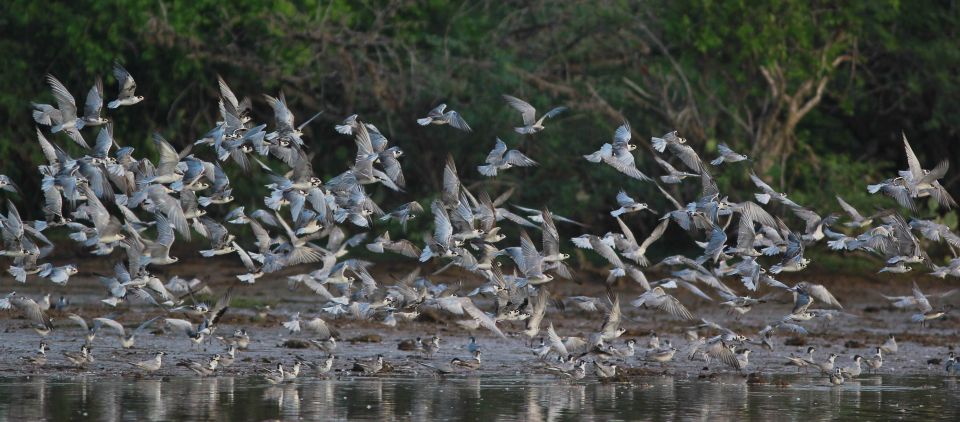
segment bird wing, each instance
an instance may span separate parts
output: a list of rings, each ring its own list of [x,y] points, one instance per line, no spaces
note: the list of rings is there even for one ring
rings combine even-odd
[[[528,126],[534,124],[536,111],[534,107],[528,103],[518,98],[508,95],[503,95],[504,100],[512,107],[521,113],[524,124]]]
[[[806,287],[810,295],[815,298],[826,304],[828,304],[836,307],[842,309],[843,307],[839,302],[824,286],[816,284],[810,284]],[[917,290],[915,290],[916,295]]]
[[[852,206],[845,201],[837,194],[836,198],[840,205],[843,210],[848,214],[855,220],[859,221],[865,218]]]
[[[547,332],[550,343],[552,348],[556,351],[562,356],[567,356],[569,353],[565,345],[560,337],[556,332],[552,323],[552,321],[548,326]]]
[[[913,294],[916,301],[916,305],[919,310],[924,313],[931,311],[933,309],[929,301],[926,297],[920,290],[914,281],[913,286]]]
[[[500,162],[503,158],[507,150],[507,146],[500,138],[496,138],[496,143],[494,148],[490,151],[485,160],[486,163],[491,164],[496,164]]]
[[[920,181],[923,176],[923,170],[920,163],[909,142],[903,133],[903,139],[905,151],[907,158],[908,169],[912,177],[912,181],[915,183]]]
[[[58,79],[53,76],[48,74],[47,77],[47,81],[51,87],[52,91],[57,103],[62,116],[61,122],[65,123],[76,118],[76,106],[75,99],[69,91]]]
[[[506,339],[506,337],[502,331],[497,327],[495,321],[485,313],[475,306],[471,299],[467,297],[459,298],[463,310],[477,321],[484,327],[497,334],[502,338]]]
[[[112,319],[104,317],[98,318],[93,318],[94,323],[105,325],[117,331],[120,336],[125,336],[125,329],[122,324]]]
[[[102,79],[98,78],[95,83],[88,92],[84,106],[84,116],[90,118],[99,117],[103,102],[103,86]]]
[[[766,194],[774,194],[778,193],[774,190],[754,173],[751,171],[750,177],[754,184],[759,188]]]
[[[89,331],[89,327],[84,318],[76,314],[71,313],[67,315],[68,319],[69,319],[74,322],[81,327],[84,332]]]
[[[510,150],[505,154],[503,158],[504,162],[518,167],[528,167],[538,165],[538,163],[534,160],[525,155],[521,152],[517,150]]]
[[[458,112],[454,111],[450,111],[445,114],[448,120],[448,123],[455,128],[466,131],[472,131],[471,127],[467,123]]]
[[[137,86],[135,80],[127,70],[123,66],[118,63],[115,63],[113,69],[113,73],[119,85],[120,89],[119,98],[129,98],[134,96]]]

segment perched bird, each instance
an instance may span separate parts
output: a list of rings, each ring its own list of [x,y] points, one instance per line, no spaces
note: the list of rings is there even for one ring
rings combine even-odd
[[[69,352],[64,352],[63,354],[65,358],[77,368],[83,368],[95,361],[92,355],[89,346],[86,344],[82,344],[79,353]]]
[[[382,355],[378,355],[375,359],[371,361],[355,361],[353,366],[352,371],[356,372],[360,372],[367,375],[371,375],[379,373],[384,367],[384,359]]]
[[[839,368],[844,376],[849,379],[857,377],[862,373],[861,363],[863,359],[861,355],[855,355],[853,358],[854,364],[843,368]]]
[[[183,360],[177,363],[177,366],[182,366],[192,371],[196,374],[202,377],[213,376],[218,368],[221,357],[219,354],[215,354],[207,364],[202,363],[190,360]]]
[[[869,369],[874,372],[878,371],[882,367],[883,363],[882,348],[878,347],[875,355],[871,357],[864,361]]]
[[[27,356],[20,357],[20,359],[29,364],[36,366],[44,366],[47,362],[47,358],[46,351],[48,351],[49,347],[46,342],[41,342],[35,354]]]
[[[811,346],[807,348],[807,357],[799,356],[791,356],[787,357],[788,362],[785,364],[788,365],[797,367],[798,373],[801,369],[805,369],[811,365],[814,360],[813,355],[817,348]]]
[[[137,362],[127,362],[130,364],[148,373],[158,371],[162,366],[162,357],[166,354],[163,350],[156,353],[154,358],[143,361]]]
[[[481,363],[481,351],[477,350],[478,351],[472,352],[473,358],[472,360],[462,360],[458,358],[453,358],[450,362],[451,366],[465,369],[473,371],[480,369]]]
[[[840,368],[838,368],[829,374],[829,380],[832,385],[840,385],[844,384],[845,380],[843,372]]]

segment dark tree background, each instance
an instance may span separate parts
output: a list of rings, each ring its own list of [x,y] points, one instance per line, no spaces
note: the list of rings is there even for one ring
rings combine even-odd
[[[257,120],[272,123],[272,113],[259,94],[283,91],[300,121],[322,109],[320,120],[305,128],[315,170],[325,180],[343,170],[352,159],[354,140],[334,133],[332,124],[355,112],[376,125],[407,152],[404,163],[409,190],[395,202],[429,198],[438,187],[444,157],[451,152],[467,183],[481,180],[475,169],[499,135],[513,147],[521,144],[542,166],[509,171],[484,187],[494,193],[516,185],[513,203],[541,206],[599,227],[611,224],[608,206],[622,187],[660,210],[669,206],[651,184],[623,181],[615,172],[580,159],[609,139],[619,122],[629,120],[639,144],[638,167],[659,175],[647,140],[676,128],[709,161],[721,141],[753,157],[752,168],[803,204],[825,213],[839,210],[833,195],[840,194],[857,207],[896,206],[891,199],[868,196],[864,187],[905,167],[900,134],[907,134],[925,166],[946,158],[959,164],[960,94],[958,32],[960,18],[956,2],[847,2],[790,0],[755,6],[753,2],[671,1],[269,1],[257,0],[176,2],[156,0],[43,2],[12,0],[0,4],[0,47],[6,56],[0,69],[0,172],[19,182],[26,192],[36,192],[40,182],[33,165],[41,160],[29,103],[53,101],[43,77],[48,72],[62,80],[80,101],[98,75],[104,78],[108,97],[117,93],[110,71],[113,61],[123,62],[137,80],[144,103],[114,112],[117,141],[152,157],[151,133],[160,132],[179,149],[199,138],[217,121],[217,74],[222,75],[239,95],[253,98]],[[563,103],[572,111],[551,122],[547,130],[526,142],[510,130],[520,119],[499,97],[505,92],[525,99],[542,109]],[[476,130],[469,135],[438,127],[420,128],[414,120],[441,101],[460,111]],[[721,189],[747,198],[749,170],[740,163],[717,172]],[[242,178],[231,169],[239,203],[254,206],[262,200],[261,176]],[[954,166],[943,183],[956,195],[960,173]],[[688,200],[700,187],[694,182],[675,191]],[[949,223],[956,225],[955,214],[928,208]],[[77,147],[56,136],[58,143],[79,154]]]

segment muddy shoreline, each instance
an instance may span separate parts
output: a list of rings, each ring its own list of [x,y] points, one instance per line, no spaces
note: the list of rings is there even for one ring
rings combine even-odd
[[[779,333],[773,340],[773,352],[753,345],[748,372],[765,374],[794,373],[795,368],[784,366],[785,356],[803,354],[807,346],[817,346],[816,359],[822,360],[831,353],[838,353],[837,365],[849,366],[854,355],[872,356],[876,348],[892,333],[900,344],[898,354],[886,356],[881,374],[943,374],[942,360],[960,341],[960,320],[951,314],[924,327],[910,321],[910,312],[884,305],[879,294],[908,295],[911,283],[905,279],[881,280],[840,275],[783,277],[787,284],[804,279],[825,284],[842,303],[847,314],[828,321],[807,323],[810,334],[801,338]],[[446,367],[451,358],[470,358],[465,348],[469,335],[475,335],[483,353],[482,374],[505,375],[546,371],[527,346],[529,340],[521,335],[509,335],[507,341],[483,330],[468,332],[452,321],[463,318],[427,311],[420,319],[391,328],[378,323],[324,317],[339,334],[336,369],[349,369],[355,359],[370,359],[381,353],[397,373],[430,376],[430,371],[415,361]],[[99,376],[133,375],[138,372],[126,362],[146,360],[159,350],[168,352],[162,369],[148,377],[193,376],[192,372],[174,364],[183,359],[202,360],[227,349],[214,339],[198,351],[187,338],[158,324],[139,336],[134,349],[121,349],[117,335],[107,329],[98,334],[92,346],[96,362],[79,371],[70,366],[62,352],[78,350],[84,339],[79,328],[53,311],[56,328],[45,340],[51,347],[45,367],[33,367],[18,359],[33,354],[41,338],[15,310],[0,311],[0,376],[39,375],[73,376],[81,374]],[[306,290],[289,291],[285,276],[266,276],[251,286],[238,286],[233,305],[218,328],[217,335],[229,335],[237,328],[245,328],[253,338],[248,349],[239,353],[233,364],[219,372],[224,375],[251,376],[273,367],[278,361],[290,366],[298,356],[317,363],[327,354],[315,348],[300,349],[283,346],[289,339],[308,339],[309,335],[292,335],[280,325],[291,313],[299,311],[305,316],[320,316],[320,303]],[[103,296],[96,278],[81,274],[72,278],[65,289],[31,280],[28,284],[0,283],[0,293],[11,291],[38,299],[45,292],[70,295],[70,311],[89,319],[118,312],[118,320],[128,328],[160,313],[156,308],[140,305],[114,310],[98,303]],[[627,303],[641,293],[637,285],[623,284],[613,288],[622,297],[626,333],[613,343],[620,347],[627,339],[635,338],[642,351],[652,330],[681,350],[688,344],[683,334],[692,324],[650,311],[631,308]],[[749,336],[791,311],[790,297],[786,294],[739,317],[684,291],[677,296],[697,317],[711,320]],[[703,362],[688,361],[680,352],[673,361],[665,365],[643,362],[637,355],[620,363],[638,374],[662,374],[684,377],[737,372],[716,362],[706,367]],[[562,312],[550,306],[540,333],[544,336],[547,323],[552,322],[561,336],[587,335],[601,325],[603,316],[568,308]],[[437,334],[441,339],[441,350],[431,358],[397,349],[400,341]],[[605,285],[591,283],[555,282],[549,287],[554,296],[605,294]],[[228,286],[233,268],[220,266],[216,274],[203,277],[216,293]],[[376,275],[381,285],[387,285],[410,269],[402,266],[383,266]],[[917,280],[927,294],[949,290],[949,283],[939,280]],[[453,274],[430,278],[436,283],[473,279]],[[505,333],[519,333],[523,323],[505,322],[501,328]],[[191,265],[178,274],[209,273],[209,269]],[[262,305],[273,308],[262,318]],[[481,309],[490,309],[484,300],[477,301]],[[464,280],[462,289],[472,288],[474,284]],[[305,376],[312,376],[312,370],[304,369]],[[184,318],[175,312],[169,317]]]

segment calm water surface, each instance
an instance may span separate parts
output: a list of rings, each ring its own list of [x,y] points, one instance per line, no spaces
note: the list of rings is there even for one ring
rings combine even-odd
[[[918,420],[960,420],[960,389],[955,378],[870,376],[837,388],[825,385],[822,378],[782,377],[789,385],[749,384],[736,380],[725,381],[677,380],[665,377],[635,379],[631,383],[563,382],[540,376],[504,378],[475,376],[439,380],[428,378],[353,378],[338,380],[304,379],[295,384],[271,386],[256,378],[180,378],[154,379],[110,378],[0,378],[0,421],[65,420],[222,420],[227,421],[277,419],[340,420],[475,420],[494,421],[603,420],[755,420],[800,421],[846,418],[865,420],[913,419]]]

